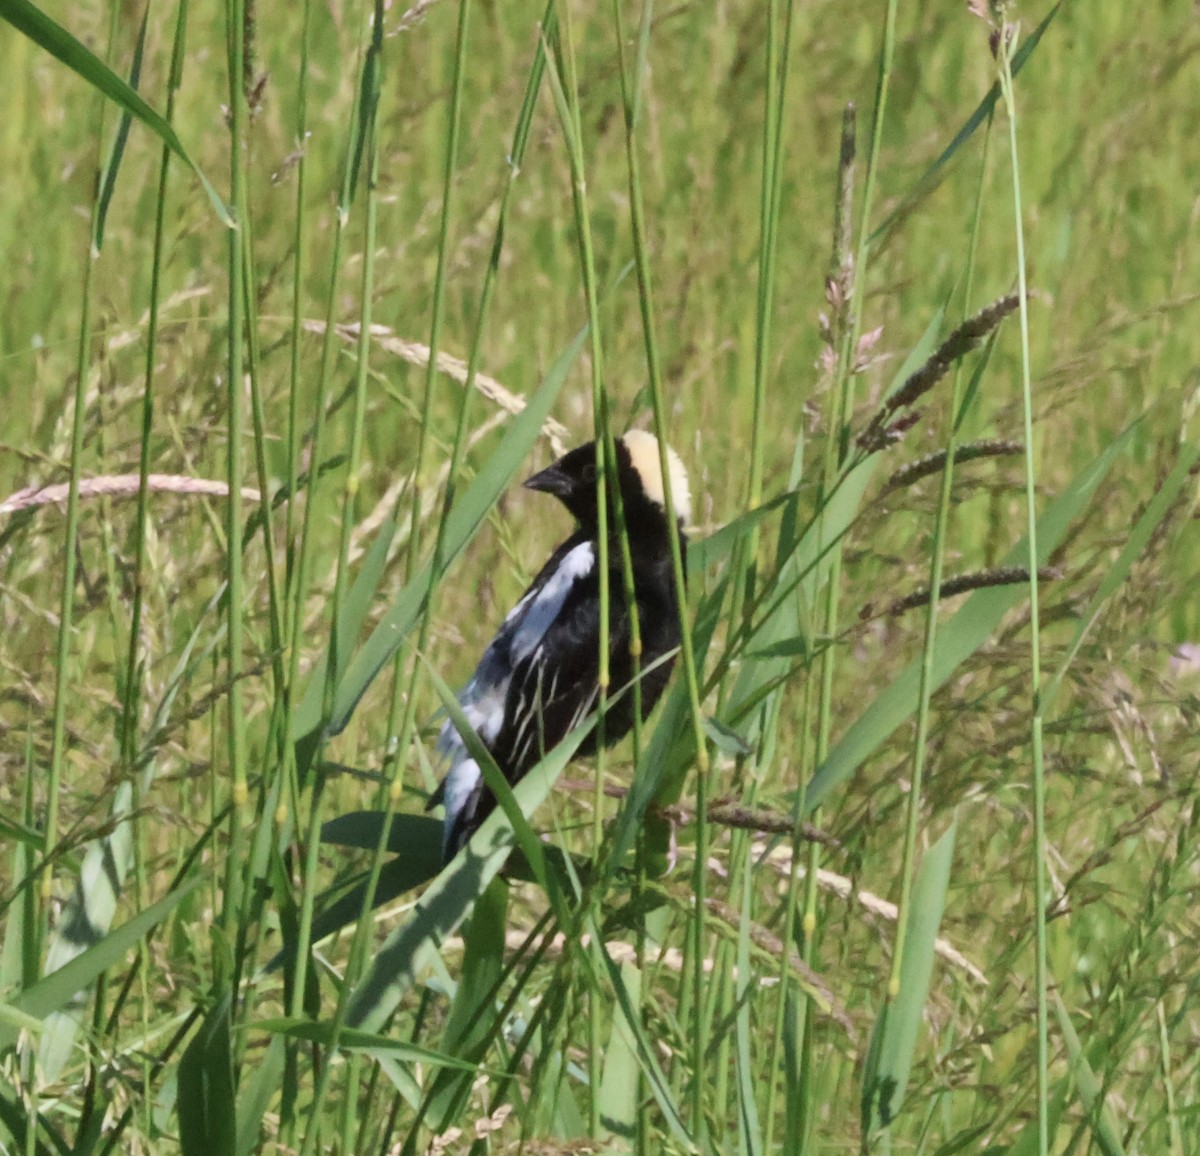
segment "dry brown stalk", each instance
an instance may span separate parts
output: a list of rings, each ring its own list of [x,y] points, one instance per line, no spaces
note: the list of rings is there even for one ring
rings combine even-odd
[[[708,806],[707,813],[708,821],[717,825],[769,834],[792,836],[797,832],[795,820],[787,813],[760,808],[750,808],[728,799],[718,799]],[[695,821],[695,812],[678,804],[652,808],[652,813],[679,826],[685,826]],[[842,845],[835,837],[806,822],[800,822],[799,835],[803,841],[818,843],[836,850]],[[559,779],[559,786],[564,790],[581,793],[591,793],[595,785],[587,780]],[[628,794],[628,788],[612,783],[603,785],[604,796],[623,800]]]
[[[386,351],[420,368],[428,367],[431,352],[427,345],[401,338],[385,325],[371,325],[370,331],[373,343]],[[512,415],[518,414],[525,408],[525,399],[505,388],[498,380],[486,374],[477,372],[474,381],[475,388],[485,397]],[[439,350],[436,366],[439,371],[465,387],[468,377],[467,362]],[[542,427],[542,432],[549,442],[556,457],[565,453],[570,436],[566,428],[553,419],[547,418]],[[335,325],[335,333],[346,343],[358,343],[360,327],[355,323]],[[310,319],[302,323],[306,331],[320,335],[325,333],[325,321]]]
[[[146,478],[149,491],[218,497],[226,497],[229,493],[227,484],[221,481],[163,474],[151,474]],[[0,503],[0,514],[7,514],[44,505],[65,503],[69,498],[69,483],[58,483],[46,486],[30,486],[16,492]],[[79,482],[78,492],[81,498],[102,497],[126,498],[137,496],[140,480],[138,474],[123,474],[84,479]],[[244,486],[240,492],[246,500],[256,502],[260,500],[259,490]]]

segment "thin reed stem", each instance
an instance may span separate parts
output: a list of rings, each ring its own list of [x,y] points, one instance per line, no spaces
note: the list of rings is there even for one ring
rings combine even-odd
[[[655,338],[652,282],[646,246],[646,232],[640,170],[636,149],[631,140],[627,147],[632,233],[655,434],[658,443],[677,603],[680,616],[681,649],[680,662],[686,686],[696,759],[696,844],[693,883],[695,901],[689,944],[694,988],[691,1027],[692,1128],[697,1143],[703,1144],[706,1127],[704,1111],[705,1072],[707,1063],[707,1026],[703,1014],[704,975],[707,872],[709,825],[707,820],[710,762],[701,706],[698,674],[689,618],[685,573],[668,456],[667,406],[664,397],[661,365]]]
[[[165,243],[166,207],[171,151],[165,144],[161,152],[156,199],[140,430],[137,503],[135,513],[129,645],[126,660],[125,690],[120,733],[122,766],[133,768],[139,743],[139,716],[143,690],[142,621],[144,608],[147,528],[149,517],[151,450],[154,426],[155,364],[158,353],[159,312]],[[167,86],[166,121],[174,122],[176,98],[181,84],[188,13],[188,0],[181,0],[177,11]],[[134,856],[134,901],[139,911],[150,904],[146,865],[147,856],[139,822],[132,844]],[[139,948],[140,1015],[143,1035],[149,1036],[151,1007],[148,945],[144,943]],[[143,775],[135,774],[132,779],[131,814],[139,815],[143,804]],[[150,1088],[153,1075],[148,1055],[142,1055],[141,1073],[144,1087]],[[151,1097],[144,1097],[145,1131],[150,1134]]]
[[[227,616],[228,631],[226,672],[229,682],[227,752],[233,805],[229,817],[229,846],[221,920],[227,932],[234,932],[241,922],[243,889],[241,873],[244,862],[245,835],[243,810],[248,798],[246,755],[244,688],[242,682],[244,639],[244,593],[242,539],[244,520],[242,501],[242,446],[245,430],[243,390],[245,303],[245,237],[249,222],[241,216],[244,206],[245,95],[243,85],[244,47],[244,21],[243,0],[227,0],[227,41],[228,45],[230,168],[230,204],[236,225],[228,231],[227,413],[228,433],[227,462],[226,546]]]
[[[604,378],[604,351],[599,312],[599,296],[587,193],[586,165],[583,150],[583,131],[570,7],[569,3],[559,5],[561,33],[555,40],[557,67],[551,74],[560,95],[559,111],[568,151],[572,183],[572,201],[588,322],[592,413],[595,446],[597,509],[597,569],[599,606],[596,743],[597,750],[593,792],[593,857],[598,856],[601,850],[605,761],[604,730],[611,676],[609,646],[611,615],[610,551],[609,526],[611,497],[616,491],[615,452],[609,418]],[[601,1109],[600,1100],[602,1011],[599,984],[594,977],[587,1004],[588,1126],[591,1136],[601,1135]]]
[[[79,526],[79,485],[82,472],[82,461],[92,337],[92,281],[95,264],[99,256],[94,243],[100,211],[99,171],[93,192],[91,219],[83,262],[79,331],[75,364],[66,519],[64,532],[63,573],[56,647],[51,746],[42,847],[44,866],[39,891],[42,902],[38,923],[42,929],[36,937],[39,942],[45,942],[45,929],[53,886],[53,872],[48,865],[58,840],[59,814],[65,753],[66,719],[71,667],[71,640],[74,616]],[[103,133],[105,102],[98,99],[96,110],[96,138],[98,143]],[[110,53],[115,28],[115,12],[109,28],[109,47]]]
[[[1039,587],[1035,457],[1028,301],[1018,142],[1018,122],[1011,63],[1016,50],[1017,27],[1006,23],[1001,29],[997,55],[1001,88],[1008,120],[1018,284],[1021,349],[1022,403],[1025,450],[1025,476],[1030,609],[1030,683],[1034,837],[1035,982],[1037,1010],[1037,1051],[1038,1139],[1040,1156],[1049,1153],[1049,1032],[1048,990],[1050,981],[1047,954],[1047,881],[1045,813],[1046,797],[1044,760]]]
[[[321,473],[319,466],[325,453],[328,401],[336,345],[334,321],[340,280],[342,247],[356,188],[356,136],[365,129],[361,122],[361,109],[357,104],[347,146],[337,210],[334,214],[326,298],[326,312],[320,365],[314,392],[314,411],[308,491],[305,502],[291,597],[291,650],[287,684],[292,687],[298,684],[301,649],[295,642],[302,634]],[[319,769],[325,729],[331,710],[332,693],[328,678],[323,689],[323,704],[316,746],[304,783],[296,776],[294,805],[298,825],[301,820],[301,791],[308,789],[308,810],[300,850],[302,854],[295,959],[289,1013],[296,1017],[303,1016],[318,878],[324,773]],[[329,665],[336,669],[339,660],[335,646],[329,646]],[[365,68],[365,54],[359,70]],[[337,636],[331,626],[331,637]]]
[[[377,185],[379,161],[378,108],[381,85],[383,34],[383,8],[380,0],[374,6],[370,45],[364,58],[358,125],[365,156],[366,180],[364,246],[359,301],[360,322],[347,469],[339,539],[339,549],[331,611],[332,628],[325,694],[325,713],[331,710],[338,672],[336,657],[341,651],[341,619],[349,578],[350,539],[356,522],[356,500],[359,489],[366,406],[366,397],[374,287],[378,209]],[[325,1103],[355,980],[362,965],[368,921],[360,919],[355,931],[346,975],[340,987],[324,1060],[318,1075],[309,1124],[301,1148],[301,1156],[312,1156],[320,1135]],[[360,1065],[350,1064],[345,1094],[352,1104],[356,1098]],[[319,840],[319,830],[311,833]]]
[[[916,842],[922,799],[922,789],[930,727],[930,702],[933,690],[939,602],[938,592],[943,589],[944,564],[953,488],[953,478],[961,428],[963,392],[963,370],[961,359],[955,367],[946,427],[943,463],[931,550],[929,590],[921,658],[917,711],[917,731],[914,743],[912,780],[908,792],[895,943],[886,996],[891,1004],[899,997],[909,921],[912,891],[916,870]],[[967,258],[962,313],[964,320],[971,316],[975,271],[981,228],[992,122],[990,115],[982,143],[982,153]]]

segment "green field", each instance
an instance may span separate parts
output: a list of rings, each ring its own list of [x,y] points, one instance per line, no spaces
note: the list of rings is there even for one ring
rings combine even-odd
[[[961,3],[426,1],[405,5],[87,5],[0,0],[0,161],[0,1153],[830,1153],[1200,1153],[1197,726],[1200,686],[1195,469],[1200,458],[1200,26],[1189,3],[1009,5],[985,18]],[[567,447],[635,426],[665,434],[691,472],[688,639],[665,705],[601,759],[552,750],[459,859],[439,869],[440,824],[423,807],[439,776],[436,716],[568,524],[566,512],[518,483]]]

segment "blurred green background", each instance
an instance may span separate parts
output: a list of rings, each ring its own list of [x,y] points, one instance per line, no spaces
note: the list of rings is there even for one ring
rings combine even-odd
[[[1200,214],[1200,27],[1192,3],[1062,4],[1017,82],[1017,134],[1029,285],[1037,482],[1043,506],[1141,417],[1091,506],[1054,559],[1065,577],[1045,587],[1047,667],[1194,429],[1200,346],[1197,219]],[[1132,1152],[1194,1151],[1196,935],[1184,885],[1198,858],[1192,828],[1197,684],[1173,650],[1198,638],[1197,542],[1189,486],[1089,635],[1048,731],[1050,869],[1054,896],[1072,895],[1071,916],[1051,923],[1051,959]],[[82,477],[137,472],[160,142],[135,123],[119,173],[101,252],[90,255],[92,197],[118,112],[9,25],[0,25],[6,112],[0,120],[0,494],[67,481],[85,265],[94,260]],[[670,437],[691,470],[697,538],[744,510],[752,437],[767,6],[752,0],[659,5],[651,27],[638,140]],[[942,932],[987,974],[988,990],[936,975],[916,1081],[929,1113],[904,1136],[915,1150],[943,1153],[987,1116],[987,1097],[1032,1096],[1029,969],[1028,639],[1019,613],[937,700],[924,819],[933,840],[957,809],[960,832]],[[933,186],[921,182],[996,80],[987,27],[963,3],[902,3],[877,178],[861,329],[880,332],[857,388],[862,422],[940,309],[959,319],[979,185],[984,184],[971,309],[1014,289],[1017,275],[1007,119],[956,149]],[[274,488],[285,479],[296,236],[304,247],[301,407],[307,429],[330,290],[332,235],[370,10],[334,1],[313,6],[305,140],[296,140],[302,4],[258,8],[245,153],[267,467]],[[879,61],[883,5],[820,0],[797,6],[784,109],[777,280],[764,426],[767,496],[784,490],[799,439],[819,463],[828,405],[819,368],[842,116],[848,102],[859,108],[859,194]],[[383,337],[429,343],[458,7],[445,0],[385,12],[373,318]],[[220,481],[227,471],[228,236],[195,178],[176,162],[169,177],[150,466],[154,473]],[[518,397],[530,392],[587,318],[566,149],[549,90],[543,86],[508,218],[479,368]],[[463,359],[470,348],[518,111],[539,34],[540,5],[479,0],[471,15],[440,349]],[[80,524],[63,811],[73,850],[102,829],[114,782],[134,499],[87,497]],[[609,6],[571,4],[590,215],[601,289],[605,384],[618,431],[650,415],[636,278],[611,288],[633,253],[623,113]],[[17,822],[30,770],[48,762],[65,536],[59,505],[0,519],[0,805]],[[831,723],[839,735],[920,650],[920,613],[891,618],[881,611],[926,582],[937,480],[869,500],[845,544],[842,641]],[[511,490],[439,592],[428,657],[451,685],[464,681],[496,624],[568,526],[542,498]],[[161,493],[151,497],[143,628],[148,702],[164,691],[194,629],[213,640],[208,605],[225,577],[223,498]],[[462,400],[461,384],[442,374],[427,408],[422,367],[379,342],[371,349],[361,483],[353,500],[355,559],[399,493],[411,495],[420,423],[433,439],[419,486],[436,495]],[[143,847],[152,876],[193,838],[224,773],[223,673],[213,664],[191,670],[170,717]],[[861,1028],[858,1042],[830,1041],[821,1151],[845,1150],[858,1137],[854,1077],[880,999],[887,920],[848,904],[831,910],[821,972]],[[842,841],[830,867],[894,901],[911,735],[903,733],[830,804],[821,821]],[[224,13],[193,5],[174,123],[185,147],[224,196],[230,170]],[[947,542],[947,573],[992,567],[1025,532],[1024,474],[1019,457],[960,467]],[[270,648],[261,539],[246,549],[246,716],[252,764],[267,756]],[[1021,439],[1021,353],[1016,319],[1006,322],[963,436]],[[313,522],[313,589],[299,644],[305,669],[326,646],[341,513],[337,467]],[[142,10],[91,3],[44,9],[127,76]],[[379,765],[390,689],[380,679],[328,756],[350,765]],[[335,321],[358,320],[365,228],[360,201],[348,219],[332,300]],[[175,10],[151,8],[139,92],[164,109]],[[798,783],[799,695],[783,707],[780,760],[761,791],[781,808]],[[554,411],[573,444],[593,436],[587,355],[575,365]],[[889,462],[895,469],[943,446],[948,391],[938,390]],[[328,456],[347,452],[355,342],[339,342]],[[468,477],[498,443],[500,409],[475,398]],[[1089,1151],[1099,1140],[1068,1107],[1053,1151]],[[369,804],[373,786],[337,779],[330,814]],[[164,970],[199,986],[206,965],[183,951]],[[1020,1135],[1023,1107],[977,1140],[998,1145]],[[1008,10],[1026,39],[1050,8],[1024,4]],[[297,226],[297,150],[305,155],[305,199]],[[402,553],[388,563],[387,591],[402,583]],[[438,706],[422,684],[422,720]],[[146,1018],[172,1015],[166,996]]]

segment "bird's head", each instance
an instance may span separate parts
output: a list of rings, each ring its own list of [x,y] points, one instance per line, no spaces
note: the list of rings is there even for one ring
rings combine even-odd
[[[631,522],[649,519],[665,523],[666,502],[659,443],[653,434],[632,429],[616,441],[617,470],[624,509]],[[561,501],[585,529],[593,528],[597,520],[596,482],[596,449],[594,441],[574,449],[523,483],[527,488],[552,494]],[[690,494],[686,471],[678,455],[667,446],[666,455],[673,509],[682,527],[691,517]]]

